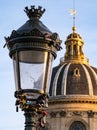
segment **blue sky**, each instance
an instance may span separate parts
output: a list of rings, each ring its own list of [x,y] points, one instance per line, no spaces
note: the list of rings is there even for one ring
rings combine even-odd
[[[16,30],[25,23],[28,19],[26,15],[23,10],[25,6],[35,5],[36,7],[39,5],[46,9],[46,11],[41,19],[41,20],[52,32],[56,32],[59,34],[60,38],[63,42],[62,41],[62,46],[63,48],[61,52],[58,52],[58,54],[57,58],[54,62],[54,66],[59,64],[60,58],[64,56],[65,50],[64,42],[66,39],[67,35],[71,33],[72,31],[72,17],[69,13],[69,9],[71,9],[73,5],[73,1],[71,0],[1,0],[0,3],[0,55],[0,97],[1,101],[0,108],[0,129],[5,130],[20,130],[24,129],[24,120],[23,111],[22,113],[20,109],[20,112],[16,113],[15,110],[15,100],[14,95],[15,87],[14,83],[13,66],[12,61],[9,57],[7,48],[4,49],[3,46],[5,43],[4,36],[8,36],[10,35],[12,30]],[[84,41],[84,50],[83,48],[86,57],[89,58],[90,64],[93,66],[97,67],[97,1],[87,0],[75,0],[77,13],[76,17],[76,21],[77,31],[82,37]]]

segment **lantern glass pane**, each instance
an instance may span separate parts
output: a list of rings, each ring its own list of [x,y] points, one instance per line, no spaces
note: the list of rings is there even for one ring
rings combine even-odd
[[[47,71],[48,67],[49,69],[52,67],[49,67],[49,63],[47,66],[48,58],[48,52],[38,51],[21,51],[19,54],[19,58],[20,74],[21,87],[24,91],[24,89],[28,89],[39,90],[39,91],[44,93],[44,87],[46,87],[46,85],[48,82],[48,80],[46,84],[45,81],[47,77],[48,75],[49,78],[49,75],[47,74],[47,76],[46,77],[46,70],[47,72],[48,74],[48,69]]]
[[[43,63],[33,64],[26,63],[26,65],[24,62],[20,62],[20,70],[21,84],[21,88],[24,89],[39,89],[40,91],[43,81],[43,66],[44,64]]]
[[[18,76],[17,73],[18,75],[17,70],[17,64],[15,63],[17,63],[15,59],[17,58],[13,59],[14,72],[15,84],[16,90],[17,92],[19,88],[18,83]]]
[[[50,81],[51,77],[52,67],[53,56],[50,52],[42,51],[34,51],[30,50],[32,51],[26,50],[28,51],[21,51],[14,54],[13,57],[14,70],[15,82],[16,91],[22,90],[27,94],[30,96],[28,97],[32,96],[32,94],[33,92],[38,94],[39,93],[48,93],[49,91]],[[29,92],[30,94],[28,94]]]

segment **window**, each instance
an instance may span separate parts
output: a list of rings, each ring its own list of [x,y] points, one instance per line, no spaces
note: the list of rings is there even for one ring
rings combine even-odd
[[[74,46],[74,54],[76,57],[77,50],[77,46],[75,44]]]
[[[71,46],[69,44],[68,49],[68,54],[70,55]]]
[[[79,77],[80,77],[80,70],[77,68],[75,68],[74,71],[74,76]]]
[[[80,121],[76,121],[72,123],[69,130],[86,130],[86,129],[85,125],[81,122]]]

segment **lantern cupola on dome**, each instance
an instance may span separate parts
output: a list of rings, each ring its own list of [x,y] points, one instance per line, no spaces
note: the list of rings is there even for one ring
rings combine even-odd
[[[83,52],[83,48],[84,42],[81,36],[79,36],[81,35],[76,32],[76,27],[74,26],[73,25],[72,30],[73,32],[67,36],[67,38],[65,42],[66,48],[66,52],[64,58],[66,63],[67,62],[78,63],[82,63],[89,64],[88,61],[87,57],[86,59]]]

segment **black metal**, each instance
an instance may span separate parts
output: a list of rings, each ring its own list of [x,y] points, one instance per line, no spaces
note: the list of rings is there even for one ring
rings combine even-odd
[[[26,110],[24,114],[25,116],[25,130],[33,130],[33,129],[36,125],[36,123],[35,119],[37,114],[33,111],[31,110]]]
[[[45,11],[45,9],[43,9],[43,11],[41,6],[38,6],[38,9],[35,8],[35,6],[31,6],[31,8],[29,10],[28,7],[25,7],[25,10],[24,10],[29,18],[29,19],[33,19],[33,17],[37,19],[39,19]],[[35,12],[36,12],[36,13],[35,14]]]
[[[16,72],[17,76],[16,74],[17,80],[17,84],[19,89],[21,89],[21,87],[20,83],[21,85],[20,80],[20,72],[19,59],[19,54],[20,53],[16,52],[16,65],[17,63],[16,68],[17,74]]]
[[[41,95],[45,92],[40,91],[42,90],[29,89],[21,89],[15,92],[15,96],[17,99],[19,95],[20,96],[24,93],[39,93]]]
[[[46,94],[46,86],[48,85],[46,85],[48,78],[47,80],[48,74],[48,70],[50,57],[50,55],[52,54],[48,53],[48,59],[47,57],[46,68],[45,74],[45,78],[44,82],[45,80],[44,85],[45,89],[44,87],[44,91]]]
[[[40,129],[44,128],[43,129],[45,128],[47,123],[45,119],[47,113],[45,111],[41,112],[38,112],[38,113],[34,111],[33,112],[30,108],[28,111],[27,109],[24,113],[25,119],[25,130],[36,130],[38,128],[42,128]]]
[[[53,33],[38,19],[41,17],[45,10],[43,9],[42,11],[42,7],[39,6],[36,10],[34,6],[31,6],[31,9],[28,9],[28,7],[25,8],[25,11],[29,18],[29,20],[22,26],[18,29],[17,30],[13,30],[10,36],[6,38],[5,36],[6,44],[10,52],[10,54],[11,58],[13,54],[18,50],[18,51],[30,49],[35,49],[33,50],[38,49],[45,50],[51,52],[54,56],[56,59],[56,51],[61,49],[60,42],[61,44],[61,39],[60,41],[59,37],[57,33]]]

